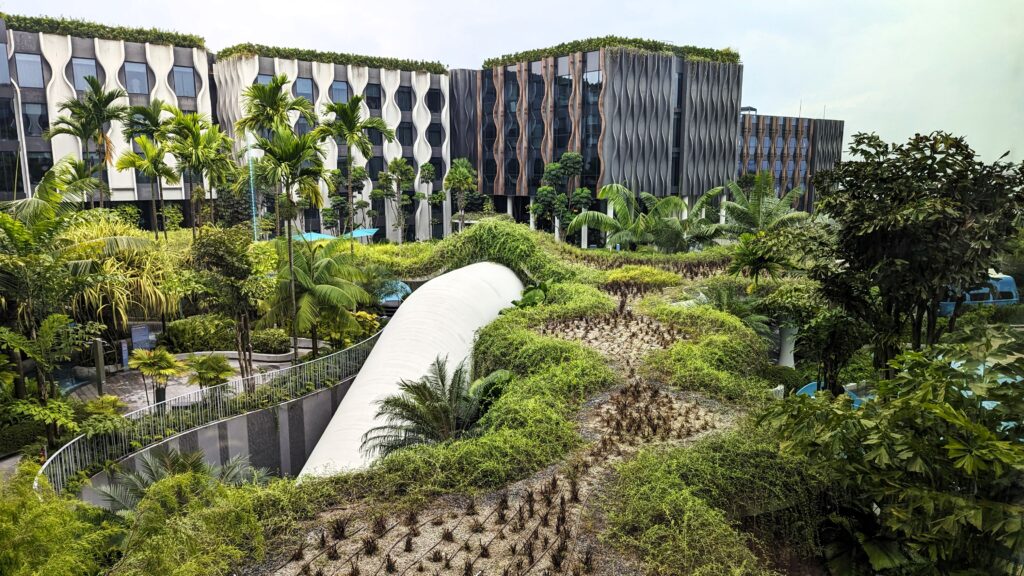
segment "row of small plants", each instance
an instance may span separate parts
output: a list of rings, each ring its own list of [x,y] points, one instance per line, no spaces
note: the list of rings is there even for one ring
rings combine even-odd
[[[321,51],[306,49],[278,47],[249,43],[242,43],[222,49],[217,54],[218,58],[223,59],[241,56],[260,56],[274,58],[294,59],[311,62],[319,62],[395,70],[416,71],[429,72],[435,74],[447,74],[447,68],[439,62],[413,60],[345,53]]]
[[[184,47],[205,48],[205,40],[200,36],[150,28],[140,28],[117,26],[111,26],[74,18],[15,15],[0,13],[0,17],[6,24],[7,29],[26,32],[73,36],[83,38],[97,38],[142,43],[169,45]]]
[[[483,63],[484,68],[489,68],[539,60],[550,57],[564,56],[579,52],[588,52],[606,48],[618,48],[673,55],[689,60],[701,60],[730,63],[739,63],[739,54],[731,49],[715,49],[692,46],[682,46],[660,41],[609,35],[600,37],[590,38],[563,43],[549,47],[524,51],[487,59]]]

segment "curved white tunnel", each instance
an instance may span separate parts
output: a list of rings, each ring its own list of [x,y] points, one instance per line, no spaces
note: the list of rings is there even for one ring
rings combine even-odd
[[[398,381],[417,379],[424,375],[436,357],[447,356],[451,367],[470,356],[476,331],[492,321],[522,293],[523,285],[514,273],[502,265],[486,262],[454,270],[429,281],[409,296],[385,328],[303,468],[299,476],[324,476],[365,466],[371,461],[360,451],[362,437],[370,428],[382,424],[375,417],[378,401],[398,392]]]

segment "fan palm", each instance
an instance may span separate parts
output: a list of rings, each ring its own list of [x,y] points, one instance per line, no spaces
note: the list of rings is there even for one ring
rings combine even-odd
[[[179,177],[188,178],[190,185],[193,174],[198,178],[198,194],[195,186],[190,186],[189,206],[193,240],[196,235],[197,225],[195,201],[197,197],[205,197],[205,182],[209,181],[211,186],[216,182],[223,182],[234,166],[230,153],[232,140],[220,130],[219,126],[213,125],[202,115],[194,113],[184,114],[180,112],[173,117],[164,130],[168,143],[168,151],[176,160]]]
[[[140,152],[131,150],[125,152],[117,159],[116,168],[120,171],[133,169],[146,175],[151,181],[151,212],[155,238],[159,241],[159,228],[157,224],[156,205],[154,198],[159,198],[160,214],[164,214],[163,183],[164,179],[170,183],[178,183],[179,177],[167,162],[168,151],[166,146],[145,136],[139,136],[134,141]],[[164,236],[166,241],[168,234],[164,225]]]
[[[315,358],[319,345],[319,329],[324,321],[336,326],[350,326],[355,322],[351,315],[358,305],[370,302],[371,296],[359,285],[363,278],[359,270],[351,264],[351,257],[344,253],[343,242],[310,242],[303,240],[298,245],[291,267],[283,267],[278,276],[277,292],[270,317],[277,319],[287,318],[290,311],[289,300],[294,285],[297,309],[294,318],[296,331],[310,333],[312,341],[312,352]],[[285,263],[284,242],[278,242],[279,261]]]
[[[399,384],[400,393],[379,401],[376,417],[384,420],[384,424],[371,429],[362,437],[362,450],[369,454],[386,455],[402,448],[418,444],[438,443],[461,438],[469,434],[480,415],[478,399],[470,392],[469,368],[462,361],[450,372],[447,358],[438,357],[431,365],[426,375],[416,381],[402,380]]]
[[[221,483],[236,486],[248,483],[263,484],[269,479],[269,474],[265,469],[252,467],[245,455],[238,455],[231,458],[222,466],[211,466],[206,463],[202,452],[180,452],[176,450],[152,450],[145,452],[136,459],[136,469],[128,471],[121,470],[114,474],[111,482],[108,486],[95,488],[108,503],[111,510],[115,512],[134,509],[152,485],[161,480],[174,475],[190,473],[207,475]]]
[[[337,141],[339,146],[344,146],[346,151],[346,168],[345,173],[348,204],[348,221],[345,226],[345,230],[352,230],[354,226],[354,216],[355,210],[353,188],[353,150],[357,150],[364,159],[369,159],[372,155],[372,144],[368,135],[369,130],[377,130],[386,142],[393,142],[395,137],[394,131],[379,117],[363,117],[362,107],[363,95],[354,95],[346,102],[336,102],[326,105],[323,112],[328,115],[333,114],[333,118],[328,118],[317,128],[316,133],[320,139],[332,138]],[[354,245],[349,249],[354,253]]]
[[[122,89],[105,90],[97,78],[88,75],[85,79],[88,87],[82,96],[69,98],[59,105],[59,112],[66,114],[58,117],[44,133],[46,140],[60,134],[70,135],[80,139],[83,147],[83,157],[87,164],[91,163],[91,153],[90,142],[95,143],[95,149],[99,157],[99,167],[102,181],[105,175],[106,167],[112,163],[112,143],[106,132],[110,122],[123,120],[128,110],[127,106],[116,102],[127,97],[127,92]],[[104,195],[102,189],[99,198],[99,207],[104,207]]]
[[[189,377],[189,383],[205,388],[225,383],[231,377],[238,373],[223,354],[213,354],[199,355],[193,354],[186,360],[186,364],[193,372]]]
[[[157,404],[166,400],[166,386],[170,378],[180,375],[185,372],[185,365],[164,348],[157,348],[153,350],[147,350],[139,348],[132,351],[128,364],[130,368],[139,370],[142,375],[148,402],[148,388],[146,388],[146,378],[148,377],[152,380],[155,392],[155,400]]]
[[[761,172],[755,177],[753,187],[748,191],[743,190],[736,182],[730,182],[726,185],[730,198],[721,203],[726,216],[726,222],[722,227],[726,232],[738,236],[745,233],[755,234],[782,229],[807,219],[810,215],[806,212],[794,210],[793,207],[803,191],[797,186],[780,198],[775,192],[772,172]]]
[[[603,231],[607,234],[606,246],[619,245],[630,247],[652,243],[654,239],[654,232],[662,219],[685,214],[687,205],[681,198],[674,196],[659,198],[647,192],[636,193],[619,184],[610,184],[602,187],[598,193],[598,199],[605,200],[612,211],[612,216],[598,211],[584,211],[574,217],[568,229],[567,234],[575,233],[585,226]]]
[[[257,136],[255,148],[263,152],[263,156],[257,164],[257,171],[265,181],[274,183],[278,190],[279,203],[283,200],[288,211],[285,215],[288,275],[291,288],[293,349],[294,360],[298,360],[297,321],[292,224],[295,214],[294,192],[311,207],[322,208],[323,200],[320,190],[320,183],[327,174],[323,166],[323,152],[314,133],[297,135],[284,125],[276,125],[271,139]]]

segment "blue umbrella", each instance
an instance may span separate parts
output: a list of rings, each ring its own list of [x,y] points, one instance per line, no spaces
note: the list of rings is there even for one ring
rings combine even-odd
[[[376,228],[371,228],[367,229],[358,229],[351,233],[347,233],[342,236],[342,238],[362,238],[371,237],[379,230]]]
[[[307,232],[300,235],[294,235],[293,238],[295,240],[303,240],[311,242],[313,241],[328,240],[332,240],[337,237],[330,235],[317,232]]]

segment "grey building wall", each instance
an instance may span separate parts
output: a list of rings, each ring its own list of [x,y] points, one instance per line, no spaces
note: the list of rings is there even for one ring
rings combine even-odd
[[[672,166],[674,95],[676,74],[675,57],[624,50],[606,50],[604,100],[602,111],[604,126],[601,145],[603,168],[603,183],[618,183],[636,191],[647,191],[657,194],[668,194],[672,187]]]
[[[740,115],[743,65],[679,60],[682,71],[680,94],[681,107],[680,130],[678,193],[691,202],[709,189],[722,185],[736,176],[738,120]]]
[[[469,159],[472,164],[477,165],[479,159],[478,150],[478,143],[480,127],[478,121],[478,78],[481,71],[465,69],[454,69],[449,72],[449,78],[450,86],[449,90],[451,122],[451,159],[463,157]]]
[[[351,385],[351,380],[285,403],[222,420],[175,436],[130,456],[118,463],[123,469],[134,470],[139,457],[148,452],[162,450],[201,451],[209,465],[222,465],[235,456],[247,456],[251,465],[268,469],[271,473],[281,476],[297,476]],[[110,476],[106,471],[91,477],[91,485],[82,489],[81,499],[99,506],[106,506],[105,501],[94,488],[108,485]]]

